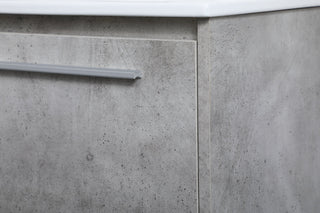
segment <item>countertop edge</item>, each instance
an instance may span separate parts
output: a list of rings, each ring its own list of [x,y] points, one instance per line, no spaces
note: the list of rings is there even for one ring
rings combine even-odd
[[[43,1],[35,0],[12,0],[10,1],[6,0],[4,1],[0,1],[0,14],[50,15],[71,15],[94,16],[124,16],[147,17],[190,17],[201,18],[226,16],[264,12],[292,9],[315,7],[320,7],[320,0],[306,0],[302,1],[296,0],[288,1],[290,0],[259,0],[217,0],[212,2],[208,1],[186,1],[176,0],[168,2],[169,1],[124,1],[120,2],[112,1],[107,1],[103,2],[98,0],[92,1],[87,0],[77,1],[73,0],[65,1],[59,0],[54,2],[47,0]]]

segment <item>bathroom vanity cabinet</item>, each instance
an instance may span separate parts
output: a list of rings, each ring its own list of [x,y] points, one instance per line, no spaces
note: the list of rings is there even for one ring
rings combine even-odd
[[[152,1],[94,1],[43,3],[20,0],[19,4],[0,0],[0,62],[15,63],[37,66],[43,64],[68,69],[74,67],[140,71],[141,79],[123,79],[36,72],[1,68],[0,75],[0,212],[199,212],[204,213],[293,212],[316,213],[320,206],[320,8],[310,6],[320,6],[318,1],[308,1],[301,3],[282,1],[274,5],[264,2],[248,4],[244,1],[227,6],[218,1],[209,2],[175,1],[170,2]]]

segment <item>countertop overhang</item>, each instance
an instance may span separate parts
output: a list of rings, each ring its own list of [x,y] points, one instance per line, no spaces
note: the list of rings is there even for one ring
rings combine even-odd
[[[73,15],[96,16],[138,16],[161,17],[211,17],[233,15],[252,13],[290,9],[312,7],[320,6],[320,0],[209,0],[136,0],[0,0],[0,14],[19,14],[42,15]]]

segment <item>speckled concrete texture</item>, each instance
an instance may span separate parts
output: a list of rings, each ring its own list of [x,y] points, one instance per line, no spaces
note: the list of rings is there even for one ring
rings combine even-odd
[[[137,38],[167,39],[188,40],[197,40],[197,23],[196,19],[188,18],[164,18],[130,17],[98,17],[76,16],[52,16],[6,15],[0,14],[0,32],[33,33],[70,35],[93,36],[118,37]]]
[[[211,195],[211,207],[204,212],[216,213],[272,213],[276,212],[305,213],[319,213],[320,205],[320,74],[320,8],[307,9],[258,14],[211,19],[209,24],[212,42],[210,83],[211,113],[210,165]]]
[[[196,177],[196,102],[195,73],[196,42],[190,41],[117,39],[89,37],[0,33],[0,60],[36,63],[139,69],[145,73],[142,79],[134,81],[16,72],[0,71],[0,212],[84,212],[196,212]]]
[[[198,149],[199,155],[198,160],[199,184],[198,188],[199,196],[199,201],[198,205],[200,213],[205,213],[210,211],[211,198],[210,195],[210,187],[211,183],[210,174],[210,140],[210,96],[210,83],[211,61],[210,52],[213,44],[212,43],[210,27],[210,19],[202,19],[198,21],[198,99]]]

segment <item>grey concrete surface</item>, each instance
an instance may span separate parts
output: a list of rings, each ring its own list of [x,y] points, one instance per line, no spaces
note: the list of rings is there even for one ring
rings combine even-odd
[[[188,40],[197,40],[197,23],[196,19],[188,18],[163,18],[115,17],[97,17],[75,16],[36,16],[0,15],[0,32],[34,33],[49,34],[75,35],[88,36],[98,36],[140,38],[165,39]]]
[[[0,212],[31,212],[84,212],[196,212],[196,189],[197,183],[196,156],[196,42],[190,41],[115,39],[92,37],[37,35],[9,33],[0,33],[0,60],[21,62],[119,68],[138,69],[144,72],[142,80],[134,81],[42,74],[0,71]]]
[[[198,82],[198,99],[197,97],[198,105],[198,176],[199,174],[198,183],[198,210],[202,213],[210,212],[211,196],[210,187],[211,183],[210,174],[210,118],[210,81],[211,61],[210,52],[213,45],[211,37],[209,19],[200,19],[198,22]]]
[[[211,133],[209,159],[211,184],[206,186],[211,189],[211,207],[203,212],[230,213],[273,213],[277,212],[304,213],[314,213],[319,212],[320,206],[320,29],[320,8],[307,9],[229,17],[218,18],[209,20],[211,37],[210,68]]]
[[[320,209],[320,64],[320,8],[296,10],[198,20],[198,32],[195,19],[92,17],[19,16],[0,15],[0,60],[35,63],[41,63],[143,70],[145,75],[142,80],[134,81],[0,71],[0,212],[196,212],[198,206],[201,213],[272,213],[276,212],[315,213]]]

